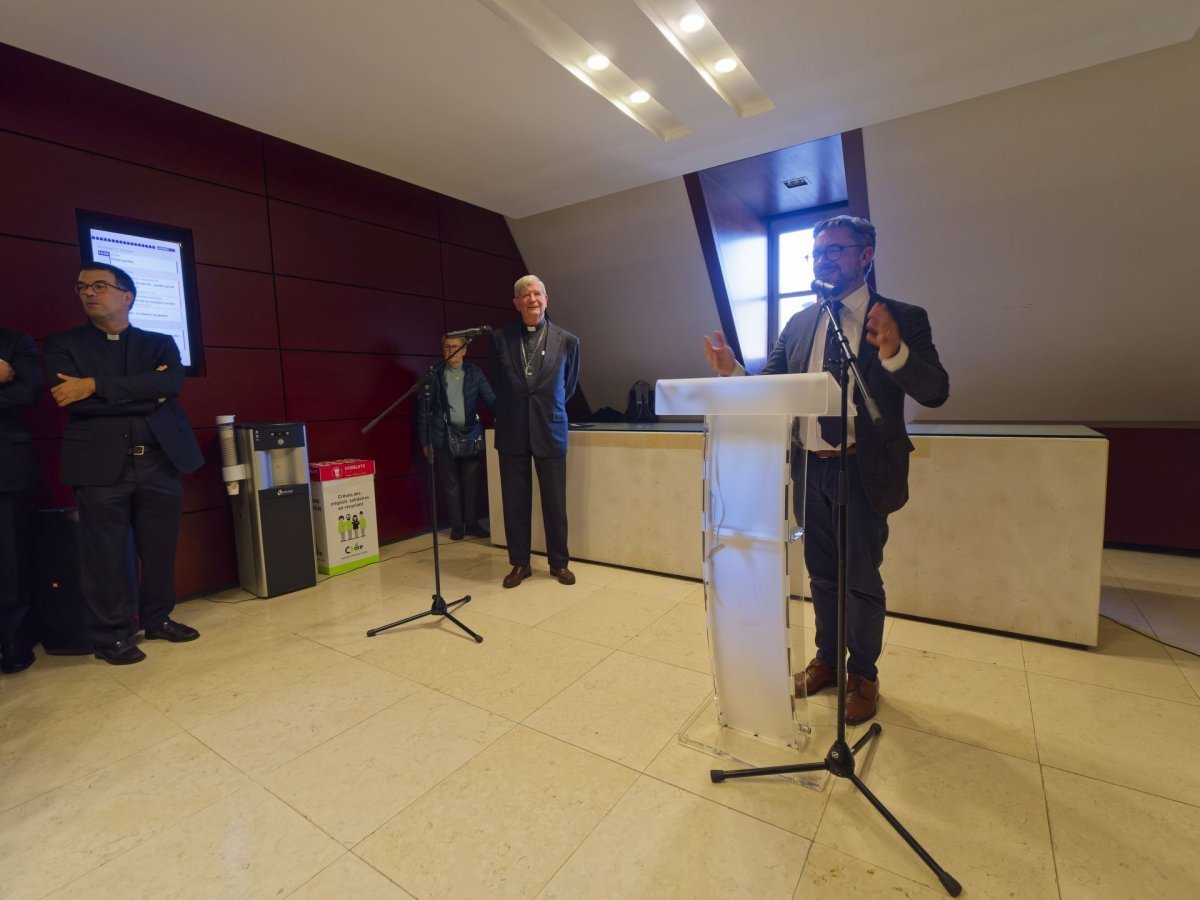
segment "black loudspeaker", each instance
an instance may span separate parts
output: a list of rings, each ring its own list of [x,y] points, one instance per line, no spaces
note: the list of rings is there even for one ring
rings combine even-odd
[[[38,510],[34,518],[35,539],[34,566],[34,618],[43,648],[49,655],[73,655],[90,654],[93,650],[87,627],[87,615],[81,591],[81,569],[78,509],[73,508]],[[133,542],[130,533],[127,551],[129,583],[127,596],[132,607],[136,613],[138,590]]]
[[[35,513],[34,596],[34,617],[43,648],[47,654],[84,654],[92,651],[87,631],[86,614],[80,589],[79,524],[78,510],[72,508],[40,510]]]

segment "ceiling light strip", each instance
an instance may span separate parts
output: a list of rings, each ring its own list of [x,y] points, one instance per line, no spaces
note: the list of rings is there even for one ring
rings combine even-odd
[[[665,142],[682,138],[691,133],[689,128],[673,116],[647,92],[609,60],[606,66],[600,62],[605,56],[538,0],[478,0],[481,4],[515,27],[528,40],[627,116]]]
[[[774,109],[775,105],[752,76],[747,67],[694,0],[635,0],[638,6],[668,41],[692,66],[700,76],[741,118],[748,118]]]

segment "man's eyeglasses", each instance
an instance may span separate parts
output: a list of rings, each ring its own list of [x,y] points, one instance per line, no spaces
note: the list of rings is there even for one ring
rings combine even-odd
[[[128,289],[119,286],[102,280],[89,283],[81,282],[77,282],[75,286],[76,293],[82,295],[86,290],[91,289],[94,293],[99,294],[110,288],[121,291],[128,291]]]
[[[851,247],[861,247],[865,245],[851,244],[847,245],[839,244],[830,244],[822,248],[814,248],[811,254],[805,258],[811,262],[816,262],[823,258],[827,259],[832,262],[839,260],[847,249]]]

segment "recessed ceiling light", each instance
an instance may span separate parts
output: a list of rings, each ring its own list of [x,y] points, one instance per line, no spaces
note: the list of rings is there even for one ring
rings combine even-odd
[[[633,0],[656,27],[668,43],[687,60],[702,80],[713,90],[743,119],[775,109],[774,104],[751,74],[747,57],[740,55],[721,34],[715,21],[707,15],[696,0]],[[701,23],[697,31],[690,30],[694,19]]]
[[[684,138],[691,133],[689,128],[677,119],[654,98],[607,57],[605,51],[613,48],[594,46],[549,8],[543,0],[477,0],[481,5],[495,13],[532,44],[565,69],[583,84],[604,98],[623,114],[665,142]],[[632,99],[637,93],[645,93],[645,101],[638,103]],[[713,56],[728,55],[716,52]]]
[[[649,93],[643,90],[638,90],[629,95],[629,99],[631,103],[638,105],[646,103],[650,98]]]

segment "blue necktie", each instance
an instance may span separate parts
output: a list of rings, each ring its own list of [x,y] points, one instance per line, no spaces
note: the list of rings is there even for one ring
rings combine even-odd
[[[836,379],[840,364],[841,352],[840,343],[832,326],[827,324],[822,370],[831,372]],[[818,416],[818,425],[822,440],[831,447],[840,448],[843,442],[842,424],[840,415]],[[831,300],[828,304],[835,317],[841,322],[840,315],[844,304],[837,300]]]

